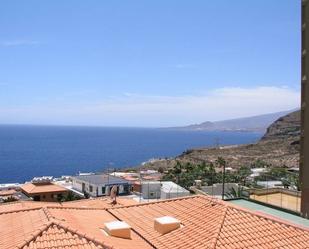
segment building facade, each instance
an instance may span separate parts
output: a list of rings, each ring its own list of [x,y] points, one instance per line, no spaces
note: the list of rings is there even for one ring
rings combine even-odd
[[[301,213],[303,217],[309,218],[309,108],[305,106],[307,104],[309,105],[309,45],[309,0],[302,0],[301,21],[302,34],[301,43],[302,48],[301,55],[301,140],[300,163],[300,184],[302,193],[301,202]]]
[[[86,193],[93,197],[95,197],[109,195],[112,187],[115,185],[117,186],[117,194],[121,195],[125,195],[130,193],[131,188],[131,184],[130,182],[119,177],[117,177],[105,174],[94,174],[90,175],[81,175],[73,177],[72,178],[73,189],[74,189],[82,193]]]

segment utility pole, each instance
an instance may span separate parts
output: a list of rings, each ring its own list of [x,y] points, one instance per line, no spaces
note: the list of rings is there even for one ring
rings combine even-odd
[[[308,152],[309,146],[309,110],[308,106],[309,102],[309,88],[308,84],[309,74],[309,58],[308,54],[309,48],[309,29],[308,31],[309,23],[309,4],[308,0],[302,0],[302,5],[301,32],[302,40],[301,63],[301,136],[300,143],[301,147],[300,152],[300,177],[301,199],[301,215],[306,218],[309,218],[309,156]]]
[[[223,170],[222,185],[222,200],[224,200],[225,192],[225,173],[226,167],[226,163],[223,159]]]
[[[226,166],[226,162],[222,157],[218,157],[218,159],[216,161],[217,165],[221,168],[223,168],[222,173],[222,200],[224,200],[225,190],[225,178]]]

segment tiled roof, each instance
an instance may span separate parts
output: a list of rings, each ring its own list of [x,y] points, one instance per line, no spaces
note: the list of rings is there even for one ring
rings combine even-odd
[[[90,199],[86,199],[74,201],[66,202],[62,202],[61,205],[67,207],[72,207],[91,208],[100,208],[104,209],[114,207],[116,206],[111,204],[111,199],[108,197],[100,197],[98,198]],[[117,202],[116,207],[132,205],[136,204],[136,201],[126,198],[117,198]]]
[[[156,248],[285,248],[309,248],[309,230],[292,225],[279,220],[254,213],[237,207],[228,203],[204,196],[194,196],[170,200],[111,209],[109,211],[121,220],[125,221],[147,240],[151,242]],[[172,216],[181,221],[183,227],[164,235],[160,234],[153,229],[153,225],[154,219],[163,216]]]
[[[15,211],[42,207],[53,206],[75,207],[84,208],[97,208],[104,209],[113,207],[126,206],[136,204],[136,201],[132,200],[133,199],[121,198],[117,198],[117,202],[116,206],[111,204],[111,199],[107,197],[101,197],[99,198],[89,199],[85,199],[67,202],[58,203],[56,202],[29,201],[18,201],[1,204],[0,205],[0,213],[3,212]]]
[[[95,203],[101,204],[105,200],[87,200],[68,203],[62,206],[58,205],[14,211],[0,213],[0,248],[5,249],[17,247],[24,249],[32,249],[49,248],[58,249],[63,248],[72,249],[117,248],[122,249],[167,248],[207,248],[211,249],[222,248],[309,248],[309,230],[274,218],[258,214],[206,196],[192,196],[175,199],[126,206],[108,207],[96,207]],[[102,230],[104,223],[115,220],[123,220],[132,227],[132,239],[125,239],[109,236]],[[181,227],[169,233],[162,235],[153,229],[154,219],[163,216],[172,216],[181,221]]]
[[[52,205],[59,205],[58,203],[54,202],[47,202],[29,201],[13,201],[15,202],[11,202],[0,204],[0,213],[5,212],[15,211],[22,210],[37,208],[39,208]]]
[[[26,240],[32,237],[34,233],[38,232],[45,227],[48,222],[48,218],[45,213],[43,209],[34,209],[32,210],[23,211],[4,213],[0,214],[0,249],[7,249],[12,248],[21,244]]]
[[[103,246],[75,233],[70,231],[62,226],[55,224],[51,224],[34,239],[28,243],[23,246],[24,249],[39,249],[58,248],[54,246],[58,244],[58,247],[74,249],[78,249],[82,248],[89,249],[93,249],[104,248]]]
[[[61,192],[68,191],[67,189],[61,186],[54,184],[40,184],[26,183],[21,186],[21,189],[25,192],[29,194],[46,193],[57,192]]]

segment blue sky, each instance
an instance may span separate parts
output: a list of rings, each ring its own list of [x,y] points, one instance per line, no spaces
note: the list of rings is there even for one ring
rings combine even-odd
[[[220,120],[292,109],[299,106],[300,86],[300,1],[292,0],[268,0],[174,1],[125,0],[121,1],[59,1],[22,1],[9,0],[0,2],[0,123],[129,126],[162,126],[181,125],[211,120]]]

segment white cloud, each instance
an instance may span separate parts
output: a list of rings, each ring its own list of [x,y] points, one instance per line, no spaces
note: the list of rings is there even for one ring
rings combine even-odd
[[[244,88],[221,88],[213,90],[201,95],[173,96],[164,96],[142,95],[130,93],[126,93],[118,97],[111,97],[100,101],[92,102],[64,104],[54,103],[44,107],[32,106],[22,108],[6,109],[0,109],[0,121],[4,122],[9,117],[15,117],[11,122],[24,123],[67,124],[100,125],[139,126],[167,126],[182,125],[201,122],[208,120],[219,120],[249,116],[288,110],[293,109],[298,107],[300,103],[300,92],[286,87],[268,87]]]
[[[37,45],[41,43],[39,41],[23,40],[11,40],[9,41],[0,41],[0,45],[3,46],[7,47],[14,46],[18,46],[33,45]]]

